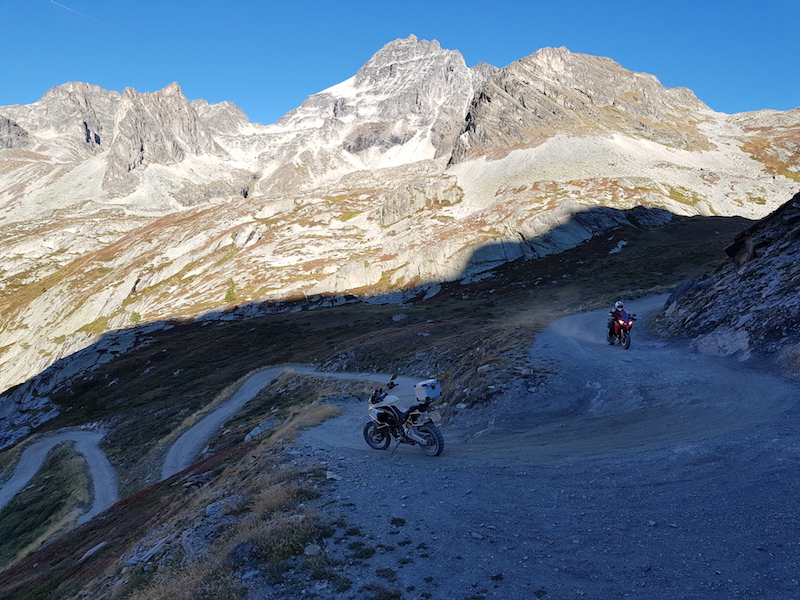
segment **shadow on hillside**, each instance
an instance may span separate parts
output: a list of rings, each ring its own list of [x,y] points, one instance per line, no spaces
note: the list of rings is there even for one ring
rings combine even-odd
[[[537,283],[537,265],[543,259],[597,240],[603,241],[601,251],[580,260],[581,264],[611,256],[618,262],[626,260],[626,240],[614,236],[616,231],[640,232],[642,239],[655,234],[662,235],[677,220],[694,220],[700,235],[713,231],[718,224],[725,223],[727,231],[743,229],[751,222],[738,218],[698,217],[677,217],[665,210],[639,207],[628,210],[598,207],[574,215],[566,222],[530,240],[520,233],[518,241],[503,241],[484,245],[473,250],[462,273],[454,282],[434,282],[371,297],[358,297],[354,295],[323,295],[272,303],[254,302],[209,311],[190,320],[183,319],[154,322],[106,333],[90,346],[58,361],[36,376],[0,395],[0,403],[14,403],[18,409],[7,422],[0,421],[0,449],[7,447],[42,426],[58,414],[50,400],[58,403],[63,416],[51,425],[79,425],[82,419],[103,418],[102,406],[91,407],[99,388],[120,389],[121,383],[109,378],[105,365],[120,360],[132,351],[150,348],[138,361],[130,358],[126,372],[117,379],[130,377],[129,386],[138,386],[138,396],[153,401],[160,395],[166,397],[173,386],[163,383],[164,372],[155,377],[161,363],[174,365],[166,358],[179,350],[162,347],[154,341],[172,337],[192,341],[183,350],[187,361],[206,364],[185,365],[172,374],[172,380],[200,398],[203,392],[192,389],[224,361],[232,360],[229,345],[239,354],[239,368],[221,372],[221,377],[232,377],[231,382],[254,365],[268,364],[258,354],[269,344],[284,344],[288,351],[268,353],[271,359],[293,362],[310,354],[306,352],[290,353],[296,338],[303,335],[302,327],[289,320],[292,315],[351,305],[390,306],[422,304],[440,301],[444,298],[460,299],[471,289],[480,291],[501,270],[514,266],[507,278],[528,279],[531,284]],[[335,344],[329,339],[319,339],[320,353],[335,352]],[[731,236],[718,241],[721,248],[731,242]],[[120,398],[134,397],[134,392],[129,389]],[[68,398],[73,398],[66,408],[62,403]]]

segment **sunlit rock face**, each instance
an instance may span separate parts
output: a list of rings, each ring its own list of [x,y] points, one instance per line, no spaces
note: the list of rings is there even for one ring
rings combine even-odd
[[[265,176],[258,186],[262,192],[307,188],[320,181],[329,181],[331,177],[358,170],[387,168],[421,160],[449,157],[456,139],[461,132],[466,109],[477,87],[497,69],[483,63],[468,69],[460,52],[442,49],[437,41],[421,41],[412,36],[389,43],[371,58],[352,78],[310,97],[299,107],[265,129],[264,133],[272,142],[260,158]]]
[[[545,48],[504,68],[486,81],[475,95],[466,118],[466,128],[453,153],[453,162],[459,162],[485,154],[507,152],[516,148],[534,146],[558,134],[569,134],[578,136],[621,133],[636,138],[649,139],[664,145],[684,149],[709,149],[711,144],[698,125],[714,117],[712,111],[695,97],[690,90],[682,88],[664,88],[653,75],[629,72],[611,59],[572,53],[565,48]]]
[[[177,84],[172,84],[159,92],[140,94],[130,88],[126,89],[116,113],[115,131],[110,145],[107,169],[104,176],[102,186],[105,191],[115,194],[127,195],[135,190],[139,182],[137,174],[150,164],[169,165],[180,163],[189,155],[199,156],[203,155],[224,157],[224,152],[217,144],[212,134],[184,96]]]

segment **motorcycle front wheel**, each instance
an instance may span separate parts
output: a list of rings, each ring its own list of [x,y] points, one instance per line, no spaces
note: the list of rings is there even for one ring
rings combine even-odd
[[[370,447],[374,449],[381,450],[387,449],[391,441],[391,437],[386,427],[378,427],[374,421],[370,420],[364,425],[363,433],[365,440]]]
[[[426,439],[426,443],[421,444],[422,449],[425,454],[429,456],[436,456],[440,455],[444,448],[444,440],[440,430],[437,426],[431,423],[429,423],[418,427],[418,432]]]
[[[621,344],[624,349],[629,349],[631,340],[630,339],[630,334],[624,331],[622,331],[620,335],[621,337]]]

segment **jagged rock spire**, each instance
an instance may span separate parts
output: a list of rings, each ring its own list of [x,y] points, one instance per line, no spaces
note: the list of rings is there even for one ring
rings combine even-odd
[[[139,93],[131,88],[125,89],[116,117],[116,126],[102,188],[112,193],[127,194],[134,189],[138,180],[136,170],[153,163],[168,165],[180,162],[188,155],[212,154],[223,155],[222,151],[183,94],[177,83],[173,83],[155,93]]]

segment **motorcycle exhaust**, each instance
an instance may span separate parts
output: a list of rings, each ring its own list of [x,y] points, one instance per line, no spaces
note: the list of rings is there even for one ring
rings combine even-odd
[[[411,439],[422,445],[426,444],[428,440],[424,437],[417,433],[415,429],[410,428],[406,430],[406,435]]]

